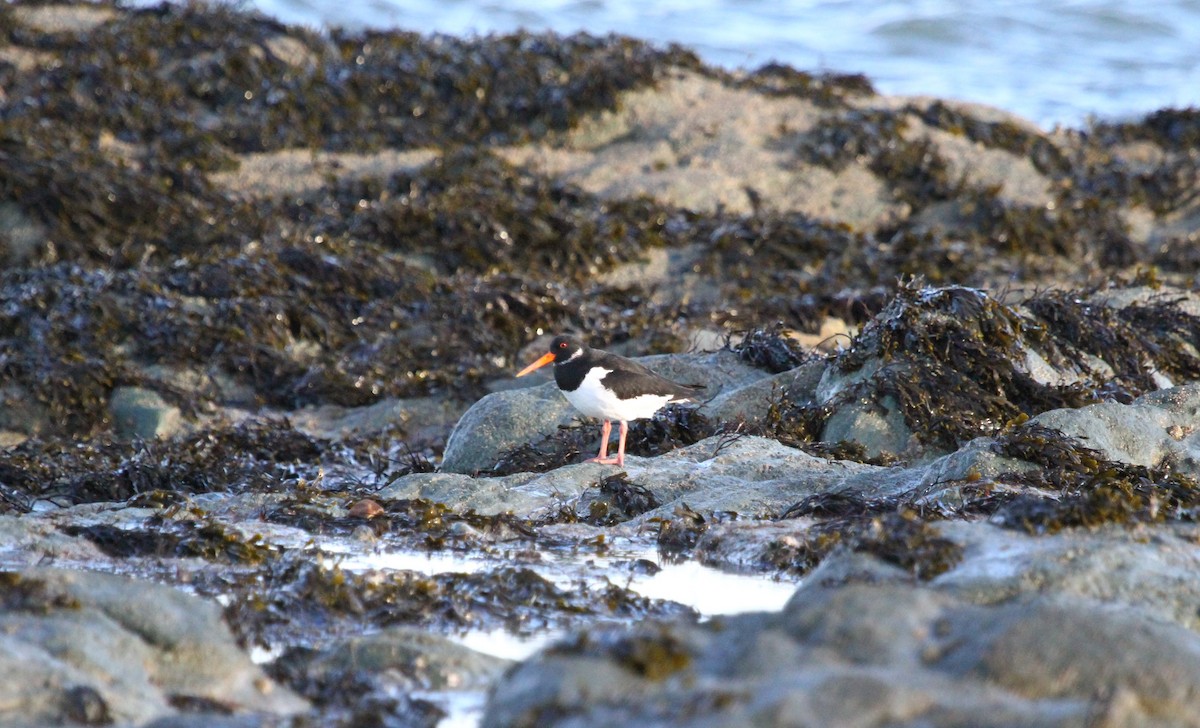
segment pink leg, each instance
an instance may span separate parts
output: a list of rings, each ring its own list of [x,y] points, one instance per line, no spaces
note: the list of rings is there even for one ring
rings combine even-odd
[[[598,457],[590,459],[590,462],[607,463],[615,462],[607,456],[608,446],[611,433],[611,422],[604,419],[602,427],[602,435]]]
[[[620,466],[624,466],[624,452],[628,426],[624,421],[620,422],[618,453],[616,457],[607,457],[607,452],[608,442],[611,432],[611,422],[606,420],[603,423],[601,448],[599,456],[588,461],[604,464],[616,464]]]
[[[623,467],[624,463],[625,446],[628,429],[628,425],[626,421],[620,421],[618,454],[616,460],[616,464]]]

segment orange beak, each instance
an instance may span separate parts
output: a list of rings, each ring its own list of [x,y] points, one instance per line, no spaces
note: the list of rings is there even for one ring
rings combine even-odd
[[[529,365],[514,376],[521,377],[549,363],[553,362],[555,356],[554,352],[548,352],[540,358]]]

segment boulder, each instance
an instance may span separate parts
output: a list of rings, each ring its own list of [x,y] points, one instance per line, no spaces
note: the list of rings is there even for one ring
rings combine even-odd
[[[267,677],[237,645],[217,606],[165,585],[98,573],[51,569],[33,569],[0,574],[4,584],[0,615],[0,724],[60,724],[70,721],[141,723],[176,714],[179,705],[210,706],[213,712],[283,716],[307,710],[307,702]]]

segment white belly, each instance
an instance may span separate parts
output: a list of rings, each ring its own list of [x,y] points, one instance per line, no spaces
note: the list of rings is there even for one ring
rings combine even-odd
[[[672,400],[671,396],[646,394],[627,400],[618,399],[615,394],[601,386],[600,380],[611,371],[597,367],[588,372],[580,387],[573,391],[561,392],[575,408],[585,415],[608,420],[627,421],[648,418]]]

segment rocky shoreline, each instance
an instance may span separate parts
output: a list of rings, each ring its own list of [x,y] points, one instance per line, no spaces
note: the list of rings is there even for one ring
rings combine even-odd
[[[0,517],[1,725],[438,725],[447,709],[429,694],[487,693],[482,725],[1195,726],[1200,715],[1200,433],[1200,112],[1167,109],[1140,120],[1047,132],[995,109],[939,99],[880,97],[864,77],[815,75],[776,65],[738,74],[705,66],[690,52],[617,37],[530,35],[461,39],[396,32],[311,32],[225,5],[166,5],[134,10],[106,2],[0,6]],[[706,401],[633,426],[625,468],[585,463],[597,436],[550,384],[511,375],[558,331],[578,331],[673,378],[706,384]],[[632,589],[631,575],[659,568],[638,550],[735,572],[800,580],[783,611],[712,617]],[[566,636],[516,662],[467,648],[457,639],[468,630]],[[398,552],[445,555],[472,563],[465,569],[353,567]]]

